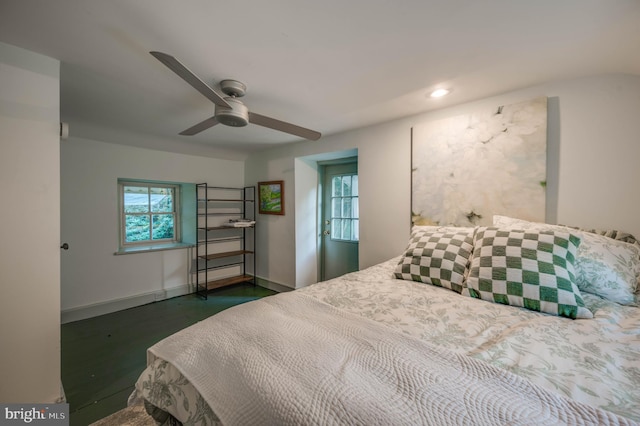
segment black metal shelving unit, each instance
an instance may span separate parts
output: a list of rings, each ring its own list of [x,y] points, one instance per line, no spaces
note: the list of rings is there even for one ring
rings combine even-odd
[[[256,244],[255,225],[239,227],[223,226],[228,220],[241,218],[255,221],[256,215],[256,191],[254,185],[240,188],[211,186],[206,183],[196,184],[196,205],[197,241],[195,255],[195,267],[192,274],[193,282],[197,295],[206,299],[210,290],[244,282],[256,284],[256,259],[255,250]],[[252,261],[252,273],[247,272],[247,261]],[[249,235],[253,237],[248,242]]]

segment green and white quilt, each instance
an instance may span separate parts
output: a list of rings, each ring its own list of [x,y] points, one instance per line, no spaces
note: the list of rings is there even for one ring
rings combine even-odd
[[[394,272],[400,257],[364,270],[295,291],[336,308],[346,316],[353,315],[371,320],[396,336],[405,335],[451,353],[483,362],[516,375],[552,394],[621,416],[619,423],[633,424],[640,421],[640,308],[624,306],[591,294],[583,294],[584,304],[593,314],[593,318],[575,320],[462,296],[447,289],[418,282],[393,279]],[[138,381],[132,399],[141,398],[167,412],[184,424],[218,424],[219,420],[190,382],[173,366],[150,352],[148,367]]]

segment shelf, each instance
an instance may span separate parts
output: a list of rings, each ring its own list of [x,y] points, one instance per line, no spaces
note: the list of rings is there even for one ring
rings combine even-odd
[[[218,230],[232,230],[241,229],[254,228],[254,226],[239,227],[219,226],[215,226],[213,227],[199,227],[196,229],[201,230],[205,230],[209,231]]]
[[[232,199],[224,199],[210,198],[212,199],[206,198],[208,199],[199,199],[196,201],[201,202],[233,202],[237,203],[250,202],[254,202],[254,200]]]
[[[220,265],[205,267],[199,267],[196,271],[197,274],[204,272],[205,274],[210,271],[225,269],[235,266],[243,266],[245,262],[231,262],[233,263],[229,263]]]
[[[198,183],[200,184],[196,184],[196,186],[205,187],[208,189],[213,190],[221,190],[238,191],[242,191],[247,188],[252,188],[250,187],[244,187],[246,188],[240,187],[227,187],[215,186],[211,186],[206,183]]]
[[[254,279],[254,277],[250,275],[241,275],[238,276],[221,279],[211,281],[206,284],[207,291],[235,284],[246,282],[252,282]],[[203,283],[198,286],[204,287]]]
[[[235,237],[217,238],[213,239],[203,240],[197,242],[198,245],[209,244],[220,243],[236,241],[242,241],[244,240],[242,236],[239,236]]]
[[[229,257],[237,256],[247,254],[253,254],[253,251],[243,250],[238,250],[234,251],[224,252],[198,256],[198,258],[206,260],[211,260]]]
[[[240,212],[213,212],[209,213],[198,213],[198,216],[244,216],[244,213]]]
[[[196,184],[196,195],[195,228],[197,240],[195,245],[191,283],[195,285],[196,293],[205,299],[209,290],[243,282],[252,282],[255,286],[256,280],[254,276],[248,274],[247,265],[252,264],[251,273],[255,273],[257,264],[254,252],[256,243],[255,226],[225,226],[237,219],[256,220],[256,193],[255,186],[250,186],[238,188],[210,186],[206,183]],[[233,277],[222,279],[216,279],[210,275],[215,271],[221,271],[223,276],[231,274]],[[212,246],[220,243],[230,243],[226,246]],[[253,232],[245,232],[246,228]],[[252,255],[248,259],[245,255]],[[200,278],[205,283],[200,283]]]

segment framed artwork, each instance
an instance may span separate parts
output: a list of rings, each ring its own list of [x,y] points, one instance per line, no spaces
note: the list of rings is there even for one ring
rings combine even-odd
[[[514,217],[536,222],[545,222],[546,191],[547,97],[541,97],[520,103],[484,108],[469,114],[418,124],[412,130],[412,225],[488,226],[492,224],[492,219],[495,214]]]
[[[259,204],[259,214],[285,215],[284,202],[284,181],[267,181],[265,182],[258,182]]]

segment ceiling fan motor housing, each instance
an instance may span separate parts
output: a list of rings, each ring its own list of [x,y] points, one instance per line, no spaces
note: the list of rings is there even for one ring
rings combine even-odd
[[[249,123],[248,112],[248,108],[239,100],[233,97],[227,97],[223,99],[232,107],[230,108],[217,105],[215,107],[215,117],[218,122],[225,125],[236,127],[241,127],[245,126]]]

